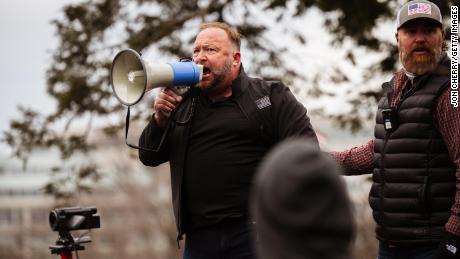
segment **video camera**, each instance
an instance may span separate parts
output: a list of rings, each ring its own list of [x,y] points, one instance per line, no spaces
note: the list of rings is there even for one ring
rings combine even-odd
[[[89,230],[95,228],[100,228],[100,215],[94,215],[98,212],[96,207],[69,207],[65,208],[61,208],[52,210],[49,215],[49,223],[52,230],[59,232],[59,237],[54,246],[50,246],[49,248],[52,254],[60,254],[61,258],[72,259],[72,251],[84,250],[84,246],[82,244],[91,242],[91,238],[88,236],[73,237],[70,231],[79,230]]]
[[[53,231],[65,231],[80,230],[87,229],[100,228],[100,215],[95,215],[97,212],[97,208],[95,207],[79,208],[81,207],[69,207],[67,208],[55,209],[50,212],[49,217],[49,222],[50,226]]]

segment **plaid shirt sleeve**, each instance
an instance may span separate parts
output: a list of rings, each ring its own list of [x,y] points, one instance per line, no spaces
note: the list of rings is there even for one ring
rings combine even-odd
[[[375,141],[371,140],[364,145],[340,152],[330,152],[331,156],[341,165],[346,175],[355,175],[368,174],[372,173],[373,168],[374,146],[374,142]],[[394,92],[398,94],[393,95],[392,102],[392,106],[396,107],[396,102],[400,99],[402,88],[407,86],[408,79],[403,70],[401,69],[394,74],[395,86],[396,88]]]
[[[460,237],[460,135],[459,131],[460,127],[460,109],[454,107],[450,102],[450,95],[451,89],[449,89],[443,92],[438,99],[436,109],[434,115],[435,124],[441,134],[443,139],[447,146],[450,157],[456,168],[456,191],[455,202],[452,207],[452,214],[446,225],[446,230]]]
[[[341,165],[346,175],[355,175],[368,174],[372,173],[373,167],[373,159],[374,153],[373,149],[374,141],[370,140],[367,144],[357,147],[352,148],[341,152],[330,152],[331,156]]]

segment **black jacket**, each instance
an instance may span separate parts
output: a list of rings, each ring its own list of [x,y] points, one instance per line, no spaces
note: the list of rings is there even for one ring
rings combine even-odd
[[[233,95],[242,112],[260,131],[266,141],[267,151],[279,141],[292,136],[304,136],[317,144],[317,140],[304,107],[295,98],[288,88],[279,82],[267,82],[260,79],[248,77],[242,67],[239,76],[232,83]],[[179,236],[183,234],[181,204],[181,196],[185,159],[187,149],[190,123],[183,126],[171,121],[165,139],[157,153],[139,150],[139,159],[147,166],[157,166],[168,161],[170,162],[173,205]],[[142,147],[157,148],[163,134],[164,130],[158,127],[153,120],[145,127],[138,144]],[[190,96],[187,93],[174,115],[177,121],[185,120],[192,104]]]

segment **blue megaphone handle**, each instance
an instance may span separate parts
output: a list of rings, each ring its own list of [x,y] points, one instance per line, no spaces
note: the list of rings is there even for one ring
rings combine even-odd
[[[193,62],[189,61],[185,62],[175,62],[167,63],[172,67],[173,71],[173,80],[172,85],[179,86],[187,86],[194,85],[198,83],[200,79],[200,69],[198,65]]]

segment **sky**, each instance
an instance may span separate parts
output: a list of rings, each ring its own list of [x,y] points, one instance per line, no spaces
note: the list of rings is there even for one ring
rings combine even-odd
[[[53,111],[55,103],[46,93],[46,72],[52,59],[52,52],[58,44],[57,38],[51,21],[59,16],[60,10],[64,5],[75,2],[75,0],[45,0],[37,1],[15,0],[13,1],[0,1],[0,76],[2,93],[0,95],[0,136],[3,137],[3,131],[7,130],[11,119],[19,118],[18,105],[28,107],[45,114]],[[0,144],[0,148],[4,150],[5,146]]]

